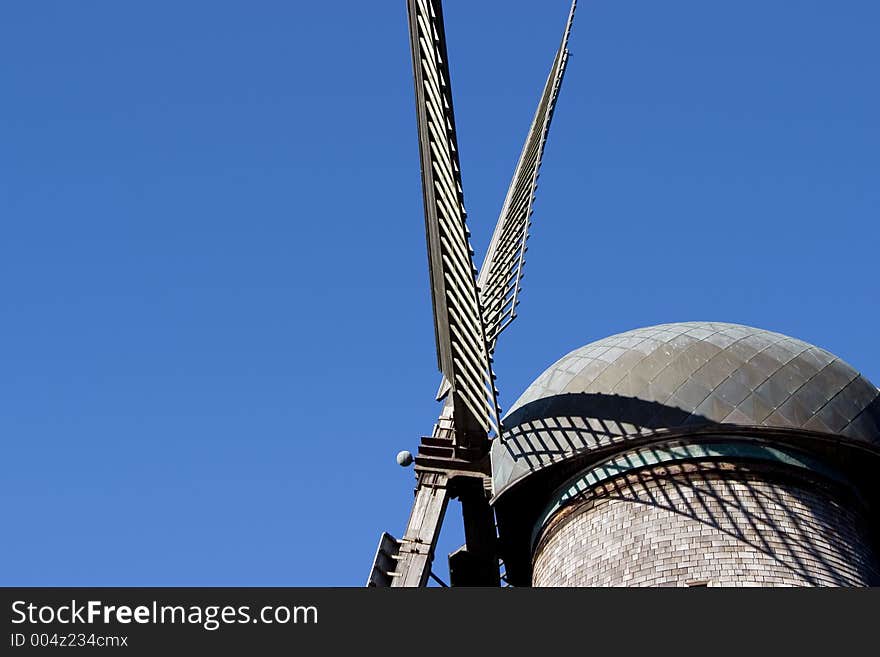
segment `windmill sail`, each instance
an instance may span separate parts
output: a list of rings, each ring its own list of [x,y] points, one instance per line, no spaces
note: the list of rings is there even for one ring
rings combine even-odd
[[[498,433],[498,410],[490,359],[499,333],[515,316],[530,216],[543,149],[568,57],[567,45],[576,3],[572,4],[564,36],[543,93],[479,278],[474,265],[466,223],[442,11],[440,0],[407,0],[413,61],[427,239],[438,361],[443,377],[438,395],[446,402],[432,437],[423,437],[416,460],[416,496],[403,538],[399,540],[383,534],[369,579],[368,586],[426,586],[440,530],[450,498],[461,501],[466,544],[450,556],[450,583],[454,585],[499,586],[500,575],[494,514],[489,503],[491,484],[487,437]]]
[[[560,47],[555,58],[524,146],[488,250],[479,274],[478,283],[488,349],[491,356],[494,351],[498,335],[515,319],[524,267],[526,248],[542,156],[569,57],[568,44],[577,3],[573,0]]]
[[[489,434],[497,432],[497,409],[493,379],[483,324],[483,314],[477,290],[476,273],[466,223],[445,36],[440,0],[408,0],[408,5],[415,85],[427,242],[437,348],[438,364],[447,382],[456,442],[464,447],[484,446]]]

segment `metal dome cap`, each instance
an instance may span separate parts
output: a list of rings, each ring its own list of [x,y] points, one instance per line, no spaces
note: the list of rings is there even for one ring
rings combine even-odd
[[[818,347],[778,333],[735,324],[711,322],[685,322],[638,329],[608,337],[575,350],[556,362],[530,385],[504,418],[504,433],[492,446],[493,487],[496,498],[523,478],[564,460],[612,451],[616,445],[708,430],[747,428],[755,435],[780,434],[783,441],[796,442],[805,434],[880,449],[880,390],[844,361]]]

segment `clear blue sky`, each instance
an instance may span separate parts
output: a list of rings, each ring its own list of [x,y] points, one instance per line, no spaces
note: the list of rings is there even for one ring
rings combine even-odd
[[[394,464],[394,455],[432,429],[437,387],[404,0],[361,2],[14,2],[0,8],[0,501],[4,529],[0,549],[0,585],[363,585],[381,529],[401,535],[411,502],[412,474]],[[496,359],[502,405],[507,407],[545,367],[576,346],[633,327],[682,320],[733,321],[787,333],[828,348],[880,383],[877,292],[880,183],[880,4],[873,0],[582,1],[571,45],[573,54],[545,158],[519,319],[502,337]],[[474,245],[481,259],[564,23],[569,0],[445,2],[465,190]],[[449,530],[440,552],[456,547],[457,532]]]

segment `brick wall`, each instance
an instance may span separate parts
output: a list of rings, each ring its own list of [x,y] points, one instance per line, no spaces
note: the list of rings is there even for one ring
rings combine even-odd
[[[876,585],[880,568],[857,503],[839,490],[819,483],[770,472],[758,472],[731,463],[704,465],[670,466],[623,476],[597,487],[584,499],[559,511],[543,530],[533,560],[533,585],[538,586],[851,586]]]

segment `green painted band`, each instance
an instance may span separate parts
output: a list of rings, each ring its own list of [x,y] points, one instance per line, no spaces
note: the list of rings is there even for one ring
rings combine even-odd
[[[720,458],[754,460],[776,463],[817,473],[838,482],[844,481],[843,477],[822,462],[798,451],[744,440],[740,437],[717,436],[712,442],[680,444],[676,445],[666,444],[646,447],[618,455],[571,478],[557,490],[551,501],[540,516],[531,537],[531,546],[535,545],[542,530],[553,515],[570,501],[581,497],[594,487],[602,482],[630,471],[661,464],[699,460],[709,458]]]

